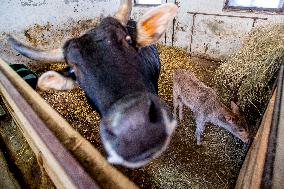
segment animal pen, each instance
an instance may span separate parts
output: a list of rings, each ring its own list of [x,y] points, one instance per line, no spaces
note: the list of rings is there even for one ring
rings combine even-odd
[[[59,47],[70,38],[79,36],[98,25],[104,17],[115,15],[120,3],[118,0],[66,0],[62,1],[42,0],[25,0],[17,1],[3,0],[0,7],[0,96],[0,188],[119,188],[123,189],[138,188],[284,188],[284,178],[283,162],[284,154],[283,107],[284,47],[284,2],[280,0],[266,1],[259,0],[245,2],[236,0],[193,0],[189,1],[173,0],[150,1],[134,0],[130,19],[138,21],[146,11],[165,3],[174,3],[178,6],[177,14],[157,44],[161,65],[158,87],[158,94],[167,104],[173,113],[172,76],[176,69],[187,69],[194,73],[199,80],[216,91],[220,100],[229,107],[230,101],[235,101],[249,124],[249,132],[253,140],[250,144],[245,144],[224,129],[207,123],[202,139],[202,145],[197,145],[194,135],[196,125],[191,111],[184,107],[184,119],[179,121],[166,151],[143,167],[132,169],[108,163],[99,132],[100,116],[89,104],[82,89],[78,86],[69,91],[42,90],[31,85],[33,77],[41,76],[44,72],[52,70],[59,71],[67,67],[65,62],[50,64],[29,59],[17,53],[7,41],[7,35],[13,35],[20,41],[40,49],[51,49]],[[21,69],[27,71],[26,75],[19,74]],[[18,69],[16,65],[23,66]]]

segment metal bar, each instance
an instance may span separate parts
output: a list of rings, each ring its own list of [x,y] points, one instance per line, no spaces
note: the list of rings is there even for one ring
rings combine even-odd
[[[190,40],[190,44],[189,49],[190,55],[192,58],[192,48],[193,38],[194,32],[195,22],[196,14],[193,14],[192,19],[191,34]]]
[[[214,16],[227,17],[238,18],[242,18],[255,19],[268,20],[268,18],[255,17],[245,16],[237,16],[233,15],[219,14],[208,13],[198,12],[188,12],[186,13],[191,14],[200,15],[198,14],[208,16]]]

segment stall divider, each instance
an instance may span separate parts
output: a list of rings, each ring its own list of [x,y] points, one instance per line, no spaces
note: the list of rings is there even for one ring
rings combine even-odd
[[[25,137],[38,158],[42,159],[44,167],[56,186],[59,188],[77,188],[81,182],[87,182],[86,186],[93,183],[94,188],[98,186],[101,188],[133,189],[138,187],[125,176],[115,168],[111,166],[95,147],[71,127],[70,124],[49,105],[44,100],[39,94],[35,91],[4,61],[0,58],[0,92],[11,113],[18,123]],[[64,145],[60,149],[60,154],[56,146]],[[87,176],[85,178],[79,177],[83,175]],[[33,117],[28,117],[31,113]],[[87,178],[90,174],[91,179]],[[76,178],[72,177],[77,174]],[[72,169],[74,165],[76,168]]]

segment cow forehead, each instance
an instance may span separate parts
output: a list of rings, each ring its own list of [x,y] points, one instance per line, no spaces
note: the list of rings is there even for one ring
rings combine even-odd
[[[118,20],[112,17],[107,17],[103,19],[102,19],[101,23],[97,26],[100,27],[102,27],[111,26],[119,28],[125,28]]]
[[[96,38],[93,40],[99,40],[97,41],[103,40],[109,37],[113,37],[114,35],[119,36],[119,35],[124,36],[128,34],[127,29],[116,19],[111,17],[107,17],[103,19],[100,24],[93,29],[92,29],[86,34],[90,34]]]
[[[63,46],[64,50],[65,57],[67,61],[71,59],[78,59],[78,56],[75,55],[78,54],[78,53],[85,57],[94,53],[94,50],[108,47],[113,48],[120,46],[120,45],[107,44],[111,41],[113,42],[118,41],[122,41],[120,40],[125,39],[128,34],[127,28],[123,26],[119,21],[114,18],[110,17],[106,17],[96,27],[90,30],[80,37],[71,39],[65,43],[64,48]],[[106,53],[110,53],[112,52],[108,52]]]

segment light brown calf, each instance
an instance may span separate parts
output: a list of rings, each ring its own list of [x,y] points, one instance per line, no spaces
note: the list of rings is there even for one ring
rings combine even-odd
[[[196,128],[195,135],[198,145],[202,144],[201,143],[201,136],[204,130],[205,123],[208,122],[218,126],[222,127],[246,143],[250,142],[249,141],[249,134],[247,130],[247,125],[245,119],[240,116],[238,107],[233,101],[231,104],[232,111],[219,101],[218,97],[214,90],[208,87],[196,78],[192,72],[187,70],[180,69],[176,70],[173,76],[173,91],[174,113],[176,117],[176,110],[179,106],[179,119],[182,120],[183,116],[182,109],[184,105],[191,109],[195,118],[196,122]]]

